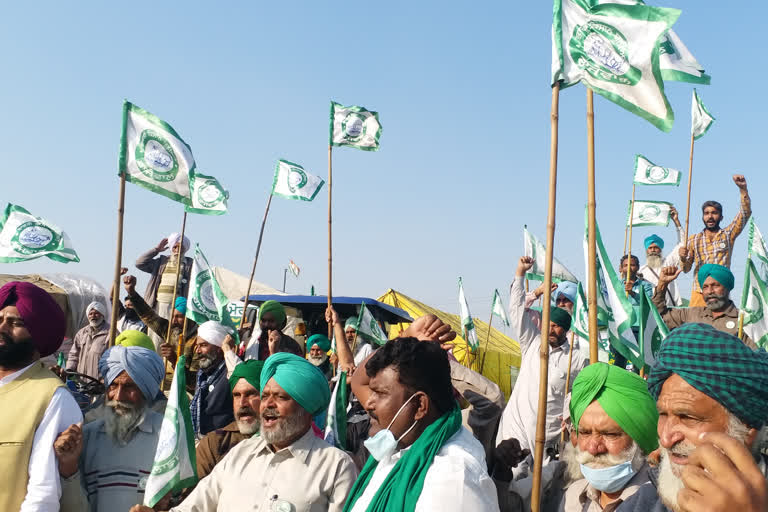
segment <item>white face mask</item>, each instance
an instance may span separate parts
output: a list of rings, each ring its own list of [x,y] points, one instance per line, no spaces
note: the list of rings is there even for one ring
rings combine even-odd
[[[411,427],[396,440],[390,429],[392,425],[402,410],[416,394],[414,393],[403,404],[397,412],[386,429],[382,429],[373,436],[364,441],[364,445],[375,459],[379,461],[389,457],[394,454],[397,448],[397,444],[415,427],[419,420],[415,420]]]

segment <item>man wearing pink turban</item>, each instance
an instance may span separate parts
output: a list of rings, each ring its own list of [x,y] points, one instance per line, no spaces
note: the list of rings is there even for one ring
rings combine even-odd
[[[53,354],[62,343],[66,326],[65,314],[48,293],[33,284],[22,282],[9,282],[0,289],[0,409],[5,419],[0,422],[0,496],[0,510],[58,510],[61,487],[53,445],[56,439],[70,424],[82,422],[82,415],[77,403],[59,378],[43,366],[39,358]]]

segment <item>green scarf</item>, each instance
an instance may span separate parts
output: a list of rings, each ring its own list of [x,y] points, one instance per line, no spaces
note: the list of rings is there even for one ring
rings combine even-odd
[[[366,512],[383,512],[395,510],[406,512],[413,512],[422,491],[426,474],[435,456],[449,438],[459,431],[462,425],[462,417],[457,404],[453,409],[446,413],[426,428],[410,448],[406,450],[387,476],[377,491],[368,507]],[[365,490],[378,464],[370,455],[353,487],[342,512],[349,512]]]

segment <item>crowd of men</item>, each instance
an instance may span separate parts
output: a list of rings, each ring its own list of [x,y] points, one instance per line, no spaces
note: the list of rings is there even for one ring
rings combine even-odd
[[[116,305],[127,320],[112,347],[107,339],[109,310],[98,302],[87,307],[88,324],[78,331],[63,368],[46,368],[40,360],[60,349],[66,326],[65,314],[48,293],[28,282],[11,282],[0,288],[0,400],[5,416],[0,422],[0,511],[181,512],[260,510],[271,511],[521,511],[530,509],[537,435],[540,344],[549,344],[544,460],[541,469],[541,507],[547,511],[768,511],[765,423],[768,418],[768,355],[734,327],[738,311],[729,296],[735,281],[729,269],[731,249],[751,212],[745,179],[733,177],[741,193],[741,211],[731,225],[721,230],[722,206],[709,200],[702,208],[705,229],[683,242],[675,212],[679,246],[663,257],[664,240],[656,234],[645,239],[646,265],[630,254],[620,260],[627,295],[635,305],[638,293],[647,293],[670,329],[644,379],[618,358],[590,364],[580,350],[586,341],[569,334],[576,295],[575,283],[560,283],[555,290],[546,340],[542,340],[541,314],[531,306],[543,289],[525,293],[524,279],[534,260],[520,257],[511,287],[509,320],[523,357],[519,375],[508,402],[494,382],[456,361],[450,349],[457,333],[433,315],[422,316],[381,346],[357,332],[356,318],[343,320],[331,306],[324,317],[334,333],[335,352],[326,333],[309,333],[300,343],[286,333],[286,309],[275,300],[261,303],[253,333],[236,345],[232,330],[212,320],[198,325],[185,318],[184,279],[174,293],[175,274],[188,275],[188,240],[173,234],[140,258],[137,267],[152,274],[146,295],[137,294],[135,276],[123,276],[126,305]],[[170,491],[152,508],[142,505],[158,447],[168,388],[180,353],[184,354],[199,480]],[[83,415],[67,384],[68,371],[98,379],[105,387],[103,403]],[[326,426],[332,392],[350,396],[343,441],[328,435]],[[674,278],[692,268],[695,272],[694,297],[686,308]],[[170,245],[172,256],[157,256]]]

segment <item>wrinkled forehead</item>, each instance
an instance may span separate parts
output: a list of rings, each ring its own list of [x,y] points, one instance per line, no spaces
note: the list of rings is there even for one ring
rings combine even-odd
[[[679,374],[674,373],[663,383],[657,402],[657,408],[661,414],[681,416],[689,416],[702,419],[712,419],[727,415],[725,407],[713,398],[691,385]]]
[[[579,421],[579,431],[585,430],[603,432],[624,432],[618,424],[612,417],[607,414],[598,400],[593,400],[590,404],[584,411]]]

